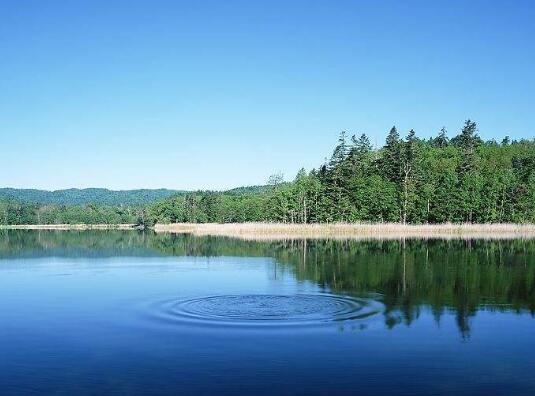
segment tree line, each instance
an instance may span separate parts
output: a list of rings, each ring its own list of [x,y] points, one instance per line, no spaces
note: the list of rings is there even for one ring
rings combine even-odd
[[[411,129],[403,139],[395,126],[391,129],[382,148],[374,148],[366,134],[349,138],[342,132],[330,159],[320,167],[309,172],[301,168],[293,182],[284,182],[280,176],[271,177],[268,189],[249,193],[200,192],[175,196],[148,206],[147,219],[152,222],[233,222],[264,221],[290,223],[361,222],[433,223],[456,222],[513,222],[518,223],[535,222],[535,140],[512,141],[506,136],[501,142],[481,140],[476,123],[468,119],[458,135],[450,139],[444,127],[435,138],[421,139]]]
[[[65,206],[67,205],[41,205],[33,203],[26,203],[11,200],[7,201],[0,201],[0,225],[23,224],[134,224],[141,221],[143,209],[139,207],[125,206],[108,206],[95,204],[77,205]]]
[[[0,201],[13,201],[43,205],[68,206],[94,204],[108,206],[119,206],[124,205],[135,206],[146,205],[154,202],[174,195],[183,191],[163,189],[112,190],[101,188],[89,188],[79,189],[75,188],[51,191],[32,189],[0,188]]]
[[[9,200],[0,202],[0,224],[63,223],[136,223],[146,225],[177,222],[218,223],[258,221],[292,223],[362,222],[440,223],[451,222],[496,223],[500,222],[535,223],[535,140],[511,141],[507,136],[501,142],[481,140],[475,121],[467,120],[458,134],[450,139],[444,127],[434,138],[422,139],[412,129],[402,138],[396,127],[390,129],[383,147],[375,149],[366,134],[349,136],[342,132],[329,160],[317,168],[310,171],[300,170],[293,181],[285,182],[280,174],[271,177],[267,186],[253,186],[221,192],[206,191],[180,192],[155,202],[147,202],[142,205],[104,205],[96,203],[80,205],[61,205],[32,203]]]

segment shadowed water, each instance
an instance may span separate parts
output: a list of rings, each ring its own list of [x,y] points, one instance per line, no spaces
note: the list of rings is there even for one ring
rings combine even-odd
[[[251,242],[223,238],[113,231],[0,231],[0,395],[32,394],[340,394],[533,394],[535,390],[535,318],[535,241],[443,241],[439,240],[361,241],[299,241]]]

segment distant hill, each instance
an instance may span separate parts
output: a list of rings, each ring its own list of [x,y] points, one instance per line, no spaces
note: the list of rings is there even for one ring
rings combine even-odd
[[[0,201],[6,200],[44,205],[64,205],[68,206],[81,205],[93,203],[94,204],[114,206],[123,205],[139,206],[148,204],[176,195],[185,194],[189,192],[182,190],[158,189],[115,190],[104,189],[106,188],[66,189],[52,191],[33,189],[0,188]],[[247,186],[239,187],[221,192],[232,194],[254,193],[263,192],[271,186]]]
[[[182,191],[162,189],[113,190],[109,190],[104,188],[68,189],[51,191],[31,189],[0,188],[0,200],[10,200],[27,203],[62,205],[79,205],[92,203],[103,205],[144,205],[181,193]]]

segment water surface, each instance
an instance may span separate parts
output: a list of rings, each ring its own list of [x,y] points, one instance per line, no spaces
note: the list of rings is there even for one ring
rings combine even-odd
[[[90,395],[205,394],[441,394],[522,395],[535,394],[535,241],[446,241],[436,240],[374,241],[302,241],[250,242],[223,238],[113,231],[1,231],[0,236],[0,391],[1,395],[40,394]]]

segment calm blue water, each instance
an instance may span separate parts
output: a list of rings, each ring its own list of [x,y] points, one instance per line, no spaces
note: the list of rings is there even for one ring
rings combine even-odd
[[[246,242],[227,239],[114,232],[9,232],[0,234],[0,395],[42,394],[85,395],[252,394],[422,394],[535,395],[535,246],[533,242],[437,241],[380,242]]]

